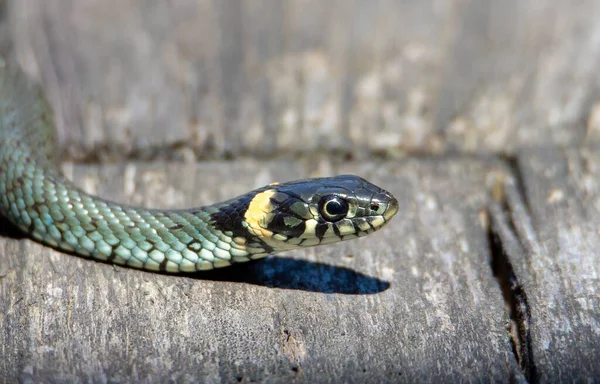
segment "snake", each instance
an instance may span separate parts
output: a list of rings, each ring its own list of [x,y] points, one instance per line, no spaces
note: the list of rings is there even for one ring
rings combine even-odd
[[[220,203],[196,208],[172,210],[149,209],[116,203],[87,193],[63,176],[58,167],[55,124],[52,110],[39,85],[24,74],[18,66],[10,66],[2,62],[0,68],[0,214],[28,237],[40,243],[66,253],[124,266],[156,272],[179,273],[209,270],[258,259],[275,253],[363,237],[383,227],[398,211],[398,201],[392,194],[356,175],[344,175],[305,179],[281,183],[273,183]]]

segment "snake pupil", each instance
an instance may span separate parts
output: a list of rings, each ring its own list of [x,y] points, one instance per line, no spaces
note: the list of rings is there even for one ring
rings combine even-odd
[[[319,203],[319,210],[323,218],[328,221],[333,222],[340,220],[345,217],[348,211],[348,206],[347,202],[340,197],[335,195],[329,195],[322,198]]]

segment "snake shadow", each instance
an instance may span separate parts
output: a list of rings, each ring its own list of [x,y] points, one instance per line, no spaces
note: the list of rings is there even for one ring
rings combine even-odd
[[[276,256],[271,256],[264,259],[237,264],[224,268],[194,274],[194,278],[205,280],[236,282],[283,289],[289,289],[325,293],[351,294],[358,295],[375,294],[386,290],[390,287],[390,283],[361,273],[348,268]]]
[[[289,289],[325,293],[332,293],[362,295],[379,293],[388,289],[391,283],[352,270],[347,268],[275,256],[271,256],[263,259],[236,264],[225,268],[177,276],[183,276],[200,280],[236,282],[283,289]],[[6,219],[0,215],[0,237],[6,237],[16,239],[28,239],[28,237]],[[174,276],[174,274],[155,272],[159,274]],[[101,261],[89,260],[93,262],[108,264]],[[60,251],[78,257],[76,254]]]
[[[5,237],[15,239],[23,239],[30,238],[21,231],[7,219],[0,215],[0,237]]]

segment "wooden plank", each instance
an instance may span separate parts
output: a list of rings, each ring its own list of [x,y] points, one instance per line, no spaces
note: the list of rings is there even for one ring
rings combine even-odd
[[[600,192],[599,173],[600,155],[595,150],[567,150],[535,149],[521,155],[515,168],[517,177],[509,179],[507,186],[507,214],[495,211],[500,218],[499,232],[516,278],[512,283],[520,292],[524,315],[522,319],[528,345],[532,382],[594,382],[600,377],[600,292],[600,255],[597,250],[600,243],[600,225],[599,212]]]
[[[58,381],[99,380],[294,380],[308,382],[323,377],[359,381],[472,380],[564,381],[597,378],[598,347],[597,243],[597,157],[593,151],[541,151],[528,148],[596,142],[600,128],[597,95],[600,2],[508,1],[399,2],[390,0],[331,1],[306,0],[237,2],[182,0],[176,6],[161,2],[101,0],[60,1],[0,0],[0,50],[41,80],[57,113],[62,148],[70,159],[173,159],[190,161],[229,154],[243,159],[229,163],[131,165],[65,168],[78,183],[105,196],[139,205],[181,207],[216,201],[277,179],[346,172],[358,172],[393,190],[407,208],[388,229],[369,240],[302,252],[213,274],[182,278],[125,270],[53,252],[23,239],[3,239],[0,245],[0,376],[6,381],[52,378]],[[515,152],[528,147],[515,169],[498,169],[493,161],[465,158],[337,165],[323,159],[299,160],[298,154],[342,150],[360,158],[373,151],[460,152]],[[509,180],[505,201],[491,204],[495,220],[504,225],[491,234],[477,224],[484,214],[490,171]],[[504,303],[489,264],[499,257],[507,266]],[[294,162],[245,162],[243,154],[262,156],[290,152]],[[506,334],[504,305],[510,308],[517,335]],[[500,250],[488,246],[488,235],[498,237]],[[518,367],[508,339],[513,340],[522,368]]]
[[[0,239],[0,371],[5,381],[144,381],[229,382],[233,381],[310,382],[333,380],[337,382],[446,381],[505,381],[522,378],[508,339],[504,302],[490,265],[486,226],[481,221],[486,199],[486,174],[496,163],[469,159],[443,158],[435,160],[412,160],[405,163],[347,163],[339,166],[322,159],[287,162],[236,161],[195,164],[136,164],[95,167],[66,165],[65,172],[88,191],[125,202],[158,207],[182,207],[203,204],[226,198],[271,181],[326,174],[351,172],[363,175],[392,191],[399,199],[401,211],[386,229],[361,240],[301,251],[208,274],[180,277],[130,270],[56,252],[26,239]]]
[[[436,2],[381,0],[334,1],[302,0],[227,1],[181,0],[176,3],[135,0],[81,0],[77,1],[5,0],[15,56],[30,74],[41,79],[57,112],[61,143],[72,159],[92,161],[104,158],[194,159],[227,155],[311,152],[322,148],[356,152],[401,150],[420,153],[441,152],[446,150],[512,152],[535,143],[564,146],[597,139],[600,130],[592,117],[587,128],[585,124],[600,108],[595,100],[600,79],[596,68],[600,53],[596,17],[600,12],[600,1],[581,2],[576,6],[560,0],[544,0],[535,2],[482,0]]]

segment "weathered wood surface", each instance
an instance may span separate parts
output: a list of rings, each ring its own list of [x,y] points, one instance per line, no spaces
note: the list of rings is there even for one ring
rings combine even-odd
[[[1,243],[1,314],[2,371],[17,374],[20,379],[71,381],[169,380],[244,381],[311,382],[328,379],[342,382],[411,381],[423,379],[478,381],[487,377],[499,382],[521,376],[506,330],[507,319],[499,285],[493,277],[487,243],[487,230],[481,216],[486,204],[486,178],[489,162],[439,159],[407,162],[403,164],[350,164],[327,167],[327,172],[352,172],[368,175],[373,181],[387,186],[400,200],[402,212],[386,229],[360,241],[303,251],[228,270],[189,277],[164,276],[110,266],[53,251],[28,240],[4,239]],[[274,179],[296,178],[311,173],[308,164],[235,162],[192,165],[136,165],[73,169],[74,180],[90,191],[122,201],[155,206],[183,207],[223,199]]]
[[[594,149],[561,151],[543,150],[532,151],[519,157],[517,180],[512,180],[507,184],[506,198],[509,215],[498,214],[500,220],[509,223],[512,219],[512,227],[499,225],[499,234],[507,252],[521,291],[525,294],[530,342],[529,351],[537,379],[541,382],[569,382],[575,380],[592,382],[600,379],[600,267],[600,160],[600,154]]]
[[[6,230],[0,244],[0,371],[1,382],[133,382],[137,381],[278,382],[510,381],[553,382],[600,380],[598,200],[598,151],[578,149],[580,144],[596,144],[600,133],[599,2],[469,0],[440,2],[378,0],[336,1],[296,0],[280,1],[0,0],[0,51],[41,81],[56,112],[63,158],[80,161],[121,160],[117,165],[65,166],[66,173],[87,190],[120,201],[156,207],[182,207],[214,202],[275,180],[349,172],[361,174],[395,193],[404,209],[385,230],[361,240],[289,254],[219,272],[186,277],[160,275],[115,267],[55,252]],[[441,156],[399,160],[395,156],[414,152]],[[352,153],[354,160],[342,165],[339,154]],[[512,153],[517,161],[497,159],[498,153]],[[272,158],[272,154],[286,154],[288,161]],[[180,161],[143,163],[145,159]],[[233,161],[213,161],[225,155]]]
[[[600,136],[599,72],[600,50],[599,0],[573,3],[559,0],[475,0],[427,1],[365,0],[351,1],[291,0],[233,1],[211,0],[146,1],[138,0],[5,0],[16,55],[29,73],[42,80],[56,110],[63,147],[74,159],[95,160],[102,157],[187,159],[244,152],[250,155],[309,151],[329,147],[344,151],[399,150],[437,153],[445,150],[510,152],[536,144],[575,145]]]

